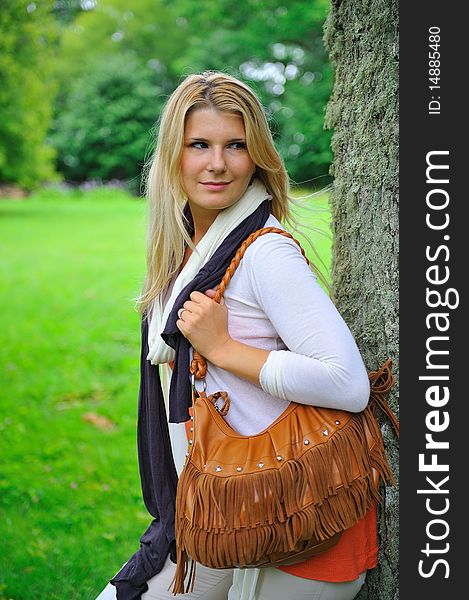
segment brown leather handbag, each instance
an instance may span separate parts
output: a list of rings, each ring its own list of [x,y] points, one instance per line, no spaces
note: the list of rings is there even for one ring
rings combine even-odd
[[[393,384],[390,359],[378,371],[369,373],[370,385],[370,402],[360,414],[293,403],[265,430],[253,436],[244,436],[234,431],[224,419],[229,409],[229,398],[226,391],[208,395],[193,388],[192,428],[187,459],[178,482],[176,504],[176,532],[177,564],[173,593],[183,593],[193,590],[196,562],[212,568],[232,568],[280,566],[300,562],[335,545],[344,530],[352,526],[370,510],[381,498],[379,487],[380,479],[395,482],[385,454],[380,427],[375,415],[377,407],[381,407],[391,419],[398,434],[398,422],[385,400]],[[219,302],[247,247],[261,235],[273,232],[292,238],[290,234],[280,229],[269,227],[254,232],[241,246],[221,281],[214,300]],[[190,372],[194,378],[203,379],[206,373],[206,361],[195,352]],[[187,586],[184,590],[190,558],[192,561]]]

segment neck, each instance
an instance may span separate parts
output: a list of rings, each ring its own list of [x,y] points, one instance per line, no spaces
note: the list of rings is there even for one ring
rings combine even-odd
[[[195,245],[202,239],[217,217],[221,210],[217,210],[201,211],[195,207],[191,206],[191,211],[193,220],[194,232],[192,240]]]
[[[203,219],[197,217],[197,215],[192,214],[193,222],[194,232],[191,238],[192,243],[196,246],[205,235],[215,219],[218,214],[218,210],[212,219],[209,218]],[[192,253],[192,249],[188,246],[186,246],[183,261],[180,267],[180,271],[184,267]]]
[[[194,233],[191,239],[195,246],[196,245],[197,245],[200,241],[205,235],[213,222],[214,221],[202,223],[199,223],[194,220]]]

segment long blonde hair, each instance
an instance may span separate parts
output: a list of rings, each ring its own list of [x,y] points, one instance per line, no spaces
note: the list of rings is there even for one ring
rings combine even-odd
[[[194,250],[187,228],[187,220],[183,212],[187,199],[181,184],[180,165],[184,142],[184,129],[187,118],[191,111],[208,108],[241,115],[244,122],[247,149],[256,167],[255,177],[261,180],[272,197],[272,214],[281,222],[294,220],[290,211],[289,180],[283,161],[275,147],[265,112],[255,93],[245,84],[231,75],[219,72],[208,71],[186,77],[170,96],[161,115],[156,149],[146,166],[145,190],[149,211],[147,246],[147,271],[142,293],[137,300],[142,314],[146,313],[154,300],[164,290],[182,262],[186,244]]]

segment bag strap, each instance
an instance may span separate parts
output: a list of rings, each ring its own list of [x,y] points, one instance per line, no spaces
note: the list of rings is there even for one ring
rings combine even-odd
[[[390,420],[396,435],[399,439],[400,429],[400,425],[396,416],[390,407],[386,399],[390,391],[394,384],[394,376],[391,370],[392,365],[392,361],[389,357],[379,369],[368,373],[370,384],[370,398],[369,405],[378,407]]]
[[[305,253],[299,241],[297,240],[288,232],[279,228],[271,226],[259,229],[248,236],[241,245],[227,269],[224,276],[221,281],[214,298],[216,302],[220,303],[222,297],[227,286],[240,263],[248,247],[261,236],[270,233],[276,233],[293,240],[298,246],[307,263],[311,264]]]
[[[386,398],[394,384],[394,377],[391,370],[392,365],[392,361],[389,357],[379,369],[368,373],[370,384],[370,404],[377,406],[387,415],[391,422],[398,438],[399,436],[399,421],[387,403]],[[248,247],[261,236],[270,233],[277,233],[293,240],[298,246],[309,266],[310,262],[305,253],[299,241],[293,237],[290,233],[282,229],[275,227],[266,227],[258,230],[249,235],[242,243],[232,260],[225,273],[221,281],[213,299],[219,304],[226,288],[240,263]],[[190,373],[194,378],[199,380],[205,378],[207,370],[207,364],[205,358],[194,350],[190,368]]]

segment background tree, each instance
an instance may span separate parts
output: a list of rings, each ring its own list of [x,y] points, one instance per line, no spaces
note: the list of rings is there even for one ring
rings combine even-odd
[[[60,24],[67,24],[71,23],[82,10],[87,10],[93,8],[96,4],[96,0],[53,0],[52,11],[54,15]]]
[[[127,0],[90,0],[80,3],[81,10],[77,12],[75,5],[56,6],[56,14],[64,24],[56,66],[56,75],[60,89],[55,102],[55,115],[49,136],[57,150],[57,168],[69,181],[80,182],[89,179],[108,181],[112,179],[125,180],[132,191],[139,192],[141,168],[151,147],[153,129],[165,98],[175,86],[176,78],[170,71],[173,58],[184,45],[185,34],[177,24],[177,12],[161,0],[136,0],[130,4]]]
[[[66,96],[73,82],[89,75],[97,61],[104,62],[108,59],[123,54],[131,56],[142,65],[153,71],[159,85],[165,92],[173,89],[178,74],[171,71],[172,64],[176,56],[182,53],[187,45],[187,34],[184,28],[184,23],[178,20],[179,12],[176,6],[177,2],[168,3],[163,0],[94,0],[83,4],[88,10],[83,10],[62,30],[60,49],[57,58],[56,70],[61,90],[61,97]]]
[[[76,81],[65,100],[63,110],[57,115],[51,139],[58,152],[58,167],[68,180],[81,181],[88,179],[100,179],[108,181],[113,179],[126,180],[131,190],[139,191],[140,173],[150,141],[149,133],[154,125],[155,115],[162,103],[161,90],[157,85],[152,71],[139,63],[133,56],[122,53],[96,61],[87,77]]]
[[[327,110],[327,125],[334,130],[332,141],[334,185],[331,202],[334,235],[333,250],[333,294],[335,302],[353,332],[368,368],[375,369],[388,357],[393,358],[395,374],[398,366],[398,0],[334,0],[325,27],[325,39],[335,71],[334,89]],[[366,584],[357,599],[390,600],[398,598],[398,491],[387,487],[379,519],[379,539],[380,543],[379,566],[368,575]],[[384,437],[391,464],[396,475],[398,471],[398,450],[393,432],[386,422]],[[397,388],[390,399],[396,412]]]
[[[54,151],[51,146],[44,144],[52,116],[52,103],[55,92],[55,84],[52,76],[53,62],[53,51],[57,33],[54,20],[50,13],[50,2],[31,3],[26,0],[2,0],[0,13],[0,181],[14,183],[25,188],[31,188],[53,176],[54,170],[53,163]]]
[[[193,34],[188,36],[188,48],[176,62],[180,71],[209,69],[230,70],[253,86],[259,94],[270,118],[277,146],[284,159],[289,173],[294,181],[322,187],[329,181],[328,172],[332,156],[330,148],[330,132],[324,130],[324,111],[332,88],[332,72],[323,40],[323,24],[330,6],[329,0],[293,0],[287,3],[281,0],[238,0],[235,4],[230,0],[203,0],[204,10],[190,0],[178,0],[177,4],[186,21],[186,28]]]
[[[60,90],[56,102],[52,139],[58,146],[58,168],[68,177],[80,182],[85,177],[84,171],[72,170],[67,164],[70,160],[69,146],[78,147],[74,139],[77,125],[75,95],[83,89],[103,89],[98,78],[107,78],[106,63],[120,60],[125,72],[125,57],[140,65],[140,74],[160,89],[160,97],[148,105],[156,122],[163,102],[187,73],[209,69],[219,69],[239,76],[257,89],[271,119],[278,147],[294,180],[301,183],[316,179],[316,187],[322,187],[330,180],[328,171],[332,155],[330,148],[330,133],[323,128],[325,106],[331,90],[331,70],[322,38],[322,28],[329,6],[329,0],[296,0],[286,3],[281,0],[240,0],[235,4],[230,0],[170,0],[105,0],[81,2],[79,12],[76,2],[55,0],[55,12],[64,26],[56,66]],[[98,155],[93,163],[93,149],[89,148],[86,159],[77,154],[74,158],[90,168],[88,176],[106,178],[107,174]],[[101,151],[115,151],[116,147],[109,147],[110,137],[103,137],[97,146]],[[139,165],[143,160],[142,154],[133,154],[134,164]],[[107,110],[112,111],[114,99],[107,95]],[[136,86],[131,95],[136,96],[142,88]],[[119,104],[124,103],[124,97],[118,97]],[[145,95],[139,103],[148,102]],[[86,114],[81,110],[80,121]]]

